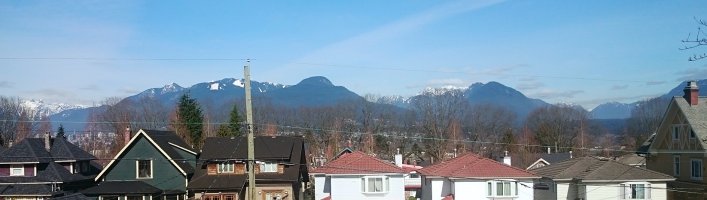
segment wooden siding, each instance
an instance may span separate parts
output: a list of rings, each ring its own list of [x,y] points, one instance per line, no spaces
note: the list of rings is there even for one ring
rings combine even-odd
[[[131,145],[126,151],[121,159],[114,163],[112,168],[105,176],[105,181],[132,180],[137,180],[142,181],[163,190],[179,190],[186,191],[186,179],[172,163],[163,155],[144,137],[141,137]],[[144,179],[138,179],[136,171],[137,170],[136,163],[138,159],[152,160],[152,178]]]
[[[245,174],[246,172],[246,170],[245,163],[236,163],[234,167],[234,173],[237,174]]]
[[[218,170],[218,164],[214,163],[210,163],[208,164],[207,165],[207,172],[209,175],[213,175],[217,174]]]
[[[33,164],[25,164],[23,165],[24,171],[24,176],[35,176],[34,171],[35,173],[35,167],[34,169],[35,165]]]
[[[0,165],[0,176],[10,176],[10,165]]]

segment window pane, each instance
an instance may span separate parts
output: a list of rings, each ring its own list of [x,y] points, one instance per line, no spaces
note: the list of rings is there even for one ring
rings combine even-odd
[[[496,195],[498,196],[502,196],[503,194],[503,183],[501,182],[497,182],[496,185]]]
[[[511,194],[510,188],[511,190],[510,184],[511,186],[510,182],[504,182],[504,196],[510,196]]]
[[[367,192],[365,185],[366,184],[366,180],[365,178],[361,178],[361,188],[362,192]]]
[[[138,160],[138,177],[141,178],[148,178],[152,177],[151,172],[151,164],[150,160]]]
[[[636,188],[636,192],[635,192],[636,194],[635,198],[638,199],[644,199],[645,197],[645,192],[644,185],[642,184],[637,184],[635,188]]]
[[[487,186],[487,192],[488,196],[492,196],[493,195],[492,188],[492,184],[493,183],[489,182],[487,184],[488,188]]]
[[[383,190],[383,183],[382,178],[376,178],[374,179],[375,185],[375,192],[382,192]]]

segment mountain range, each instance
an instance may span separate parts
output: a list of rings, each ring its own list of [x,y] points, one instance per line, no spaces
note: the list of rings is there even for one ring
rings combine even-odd
[[[633,109],[639,105],[640,101],[629,103],[609,102],[607,103],[601,104],[593,109],[590,113],[593,119],[624,119],[629,118]],[[682,82],[667,93],[663,95],[659,96],[659,98],[669,99],[675,96],[683,96],[683,90],[687,82]],[[707,88],[707,78],[702,80],[698,80],[697,84],[699,88]],[[702,90],[698,91],[700,96],[707,96],[707,90]]]
[[[329,106],[347,102],[364,100],[364,98],[342,86],[335,86],[327,77],[315,76],[303,80],[296,85],[287,85],[265,82],[251,81],[251,90],[253,98],[261,102],[265,101],[269,104],[288,107],[310,107]],[[181,95],[187,92],[203,106],[217,109],[227,104],[244,99],[244,79],[225,78],[217,81],[199,83],[186,88],[174,83],[166,85],[160,88],[152,88],[123,99],[138,102],[145,97],[149,97],[168,107],[173,107]],[[488,104],[507,108],[515,114],[518,120],[522,120],[534,109],[550,105],[546,102],[539,99],[530,98],[512,88],[494,81],[486,83],[475,83],[466,88],[436,88],[441,91],[446,90],[462,90],[465,98],[472,106],[477,105]],[[68,109],[50,116],[50,120],[58,122],[65,122],[64,126],[68,130],[82,130],[84,125],[80,123],[65,123],[87,121],[89,112],[93,110],[105,109],[100,107],[79,107]],[[596,119],[623,119],[629,116],[632,109],[636,106],[638,102],[628,104],[612,102],[603,104],[590,111],[591,116]],[[411,107],[411,101],[417,97],[385,96],[383,101],[377,102],[393,105],[402,109],[407,109]],[[682,95],[683,82],[661,98],[665,98]],[[707,80],[698,81],[700,87],[707,88]],[[424,92],[418,95],[429,95],[434,93]],[[705,95],[706,90],[702,90],[700,94]],[[584,109],[578,106],[577,109]]]

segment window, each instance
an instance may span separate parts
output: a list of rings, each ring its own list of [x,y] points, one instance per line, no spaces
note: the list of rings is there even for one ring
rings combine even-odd
[[[105,200],[117,200],[120,198],[116,195],[108,195],[104,196],[100,196],[100,198],[98,199]]]
[[[260,164],[260,171],[261,173],[266,172],[278,172],[278,168],[277,163],[270,163],[264,162]]]
[[[675,140],[679,140],[679,126],[677,125],[673,125],[672,130],[672,139]]]
[[[625,184],[620,184],[620,190],[621,194],[620,195],[621,199],[650,199],[651,190],[650,185],[651,184],[643,183],[623,183]]]
[[[415,173],[411,173],[409,177],[410,178],[420,178],[419,174]]]
[[[81,172],[83,173],[87,173],[89,170],[89,163],[87,162],[81,162],[80,164]]]
[[[152,171],[153,173],[152,165],[152,161],[150,160],[138,160],[136,161],[137,169],[137,178],[152,178]]]
[[[234,173],[234,163],[230,163],[230,162],[228,163],[219,163],[218,166],[218,173]]]
[[[517,196],[518,194],[517,186],[517,182],[511,181],[491,181],[487,182],[487,196],[492,197],[504,197]],[[514,182],[513,184],[511,183]]]
[[[690,139],[695,139],[696,137],[694,130],[690,130]]]
[[[24,176],[24,166],[22,165],[11,165],[10,168],[10,175],[13,176]]]
[[[691,162],[691,177],[692,179],[701,180],[703,179],[703,169],[702,160],[698,159],[692,159]]]
[[[126,200],[143,200],[143,197],[141,196],[128,196],[127,195]]]
[[[362,183],[362,192],[365,193],[387,193],[388,191],[388,181],[389,183],[388,177],[378,176],[375,176],[371,177],[364,177],[361,179]]]
[[[224,200],[235,200],[235,195],[224,195]]]
[[[675,176],[679,176],[680,174],[680,155],[674,155],[673,158],[674,162],[673,167],[674,174]]]

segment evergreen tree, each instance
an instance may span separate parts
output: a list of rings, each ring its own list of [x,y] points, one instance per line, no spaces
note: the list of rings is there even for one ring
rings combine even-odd
[[[197,149],[199,149],[202,141],[203,126],[203,116],[202,111],[198,103],[195,99],[191,98],[187,92],[180,97],[177,109],[177,113],[179,120],[178,122],[184,127],[186,128],[187,134],[191,140],[191,144]]]
[[[238,111],[237,105],[234,105],[232,110],[230,114],[230,118],[228,122],[228,123],[220,125],[218,131],[217,131],[219,136],[226,136],[239,137],[241,134],[241,123],[243,120]]]
[[[60,125],[57,132],[56,138],[65,138],[65,132],[62,124],[60,124]]]

